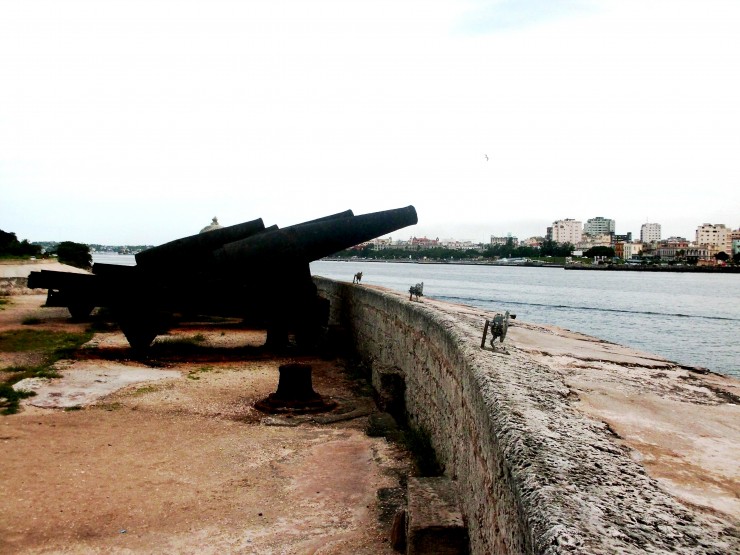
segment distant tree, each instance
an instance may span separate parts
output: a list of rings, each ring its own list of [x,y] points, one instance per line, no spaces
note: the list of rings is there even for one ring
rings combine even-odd
[[[615,250],[611,247],[601,246],[597,246],[591,248],[584,252],[584,257],[604,257],[611,258],[615,256]]]
[[[570,256],[575,248],[573,244],[567,243],[561,244],[551,240],[544,240],[540,249],[541,256],[550,256],[563,257]]]
[[[730,256],[724,251],[720,251],[714,255],[715,259],[724,263],[726,263],[730,258]]]
[[[736,264],[740,264],[740,250],[733,255],[733,262]]]
[[[7,253],[9,254],[14,245],[18,243],[16,233],[10,233],[0,230],[0,253],[4,254]]]
[[[41,246],[32,244],[25,240],[19,242],[15,233],[0,230],[0,256],[35,256],[41,254]]]
[[[56,252],[59,262],[84,269],[89,269],[92,265],[92,258],[88,245],[67,241],[63,241],[57,247]]]

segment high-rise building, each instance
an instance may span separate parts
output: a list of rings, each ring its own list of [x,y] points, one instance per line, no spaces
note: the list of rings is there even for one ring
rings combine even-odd
[[[640,234],[640,243],[649,243],[655,241],[660,241],[661,237],[661,225],[657,223],[646,223],[642,224]]]
[[[615,232],[615,220],[599,216],[589,219],[584,225],[583,232],[588,235],[601,235]]]
[[[696,231],[696,241],[697,246],[708,246],[713,253],[723,251],[730,255],[732,254],[732,234],[731,229],[722,224],[713,224],[705,223],[698,227]]]
[[[564,220],[558,220],[552,223],[552,240],[558,244],[569,243],[575,245],[581,241],[582,237],[582,222],[572,219],[566,219]]]

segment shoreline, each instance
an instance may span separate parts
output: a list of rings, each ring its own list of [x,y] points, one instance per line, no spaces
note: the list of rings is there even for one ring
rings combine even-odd
[[[657,272],[690,273],[740,273],[740,266],[680,266],[626,265],[591,265],[565,264],[564,270],[585,270],[608,271],[634,271]]]
[[[637,266],[625,265],[558,264],[541,263],[536,261],[523,263],[501,263],[485,261],[456,261],[396,259],[391,260],[381,259],[366,259],[356,258],[352,259],[327,257],[320,261],[331,262],[366,263],[390,263],[427,265],[431,264],[444,265],[511,267],[556,268],[568,270],[628,271],[705,273],[740,273],[740,266],[667,266],[641,265]]]

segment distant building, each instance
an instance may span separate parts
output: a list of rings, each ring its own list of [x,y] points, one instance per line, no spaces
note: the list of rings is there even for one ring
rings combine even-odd
[[[591,248],[603,246],[608,247],[612,246],[612,235],[607,233],[608,234],[588,235],[583,235],[582,240],[575,244],[577,249],[585,251]]]
[[[212,220],[211,224],[201,229],[199,233],[203,233],[214,230],[221,229],[222,227],[219,223],[217,217],[213,217]]]
[[[553,239],[553,228],[551,227],[547,227],[546,229],[545,240],[548,241],[552,241]]]
[[[540,248],[545,240],[545,238],[540,236],[532,236],[521,241],[520,244],[529,247]]]
[[[363,244],[363,246],[370,246],[374,250],[384,250],[392,247],[393,244],[392,237],[386,238],[376,238],[369,241]]]
[[[691,246],[684,250],[686,251],[684,257],[689,261],[693,260],[699,263],[710,263],[714,262],[713,254],[708,247],[701,247]]]
[[[517,247],[519,242],[517,237],[513,237],[510,233],[504,237],[490,236],[490,246],[501,245],[507,245],[510,239],[512,242],[513,246]]]
[[[626,260],[637,257],[642,253],[643,247],[643,243],[625,243],[622,248],[623,252],[622,257]]]
[[[687,238],[673,236],[666,239],[660,241],[661,245],[670,246],[681,246],[686,247],[690,244]]]
[[[674,244],[672,245],[660,245],[655,251],[655,255],[664,261],[669,261],[685,259],[686,255],[687,247],[683,247],[679,245]]]
[[[439,238],[433,239],[429,239],[425,237],[422,238],[412,237],[410,241],[410,246],[412,249],[419,250],[425,249],[434,248],[439,246]]]
[[[473,241],[460,241],[452,239],[448,239],[440,242],[439,246],[449,249],[454,250],[479,250],[481,245],[471,242]]]
[[[730,255],[732,254],[732,234],[730,229],[723,224],[713,224],[705,223],[698,227],[696,231],[696,235],[695,244],[699,247],[707,246],[713,254],[723,251]]]
[[[614,245],[618,242],[626,243],[631,242],[632,242],[632,232],[628,232],[627,234],[612,234],[612,241]]]
[[[645,243],[649,243],[655,241],[660,241],[661,237],[661,224],[655,223],[646,223],[642,224],[640,234],[640,242]]]
[[[560,244],[569,243],[575,245],[581,242],[582,234],[582,222],[572,219],[566,219],[564,220],[558,220],[552,223],[552,241]]]
[[[615,232],[615,220],[601,217],[601,215],[586,221],[582,232],[588,235],[601,235]]]

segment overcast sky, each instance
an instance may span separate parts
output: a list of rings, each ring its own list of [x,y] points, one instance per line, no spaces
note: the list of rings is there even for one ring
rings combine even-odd
[[[0,0],[0,229],[15,232],[20,239],[113,244],[157,244],[198,231],[216,215],[224,226],[262,217],[266,225],[285,226],[350,208],[357,214],[414,204],[420,223],[393,235],[486,240],[492,235],[540,236],[554,219],[615,218],[617,233],[638,232],[645,221],[662,223],[664,234],[691,237],[703,221],[740,227],[740,3],[736,0],[581,0],[266,1],[182,0],[68,1]]]

